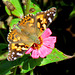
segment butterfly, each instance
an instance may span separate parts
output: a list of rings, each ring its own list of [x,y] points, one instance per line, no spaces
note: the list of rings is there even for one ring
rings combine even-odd
[[[17,59],[19,57],[23,56],[24,52],[25,52],[35,43],[40,44],[40,43],[39,39],[38,39],[50,24],[51,24],[56,13],[56,9],[57,8],[53,7],[48,10],[39,12],[35,15],[31,14],[29,14],[25,16],[24,17],[21,21],[19,21],[15,27],[9,32],[7,39],[9,43],[8,46],[9,51],[7,59],[9,61],[13,61]]]

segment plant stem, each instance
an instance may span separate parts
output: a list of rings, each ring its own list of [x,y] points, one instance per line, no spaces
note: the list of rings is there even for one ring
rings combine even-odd
[[[30,6],[31,0],[27,0],[26,3],[26,8],[25,15],[29,14]]]
[[[34,75],[33,70],[33,68],[30,72],[30,75]]]
[[[17,67],[15,67],[14,70],[13,75],[16,75]]]

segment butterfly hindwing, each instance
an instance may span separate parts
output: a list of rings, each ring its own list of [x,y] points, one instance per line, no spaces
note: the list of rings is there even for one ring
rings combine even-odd
[[[7,59],[10,61],[16,60],[17,58],[22,56],[24,53],[24,52],[28,50],[29,46],[23,43],[11,43],[8,45],[9,49],[8,47],[9,51]]]

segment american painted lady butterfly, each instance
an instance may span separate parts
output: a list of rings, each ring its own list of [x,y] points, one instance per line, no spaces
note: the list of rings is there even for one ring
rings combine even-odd
[[[12,61],[17,59],[17,58],[22,56],[26,50],[27,51],[34,43],[40,44],[40,43],[39,39],[38,39],[50,24],[51,22],[52,24],[52,21],[56,13],[56,9],[54,6],[53,8],[49,8],[51,9],[45,11],[39,12],[35,15],[31,14],[29,14],[26,16],[19,22],[18,23],[11,31],[8,35],[7,39],[9,43],[8,48],[9,46],[8,50],[9,48],[8,58],[7,56],[8,61]]]

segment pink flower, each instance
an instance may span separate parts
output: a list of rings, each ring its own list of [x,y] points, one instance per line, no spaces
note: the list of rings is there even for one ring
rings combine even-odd
[[[31,47],[26,51],[25,54],[30,54],[31,53],[31,56],[32,58],[36,59],[40,57],[42,58],[46,57],[49,54],[52,52],[52,50],[55,47],[56,37],[55,36],[50,36],[52,33],[51,30],[48,28],[44,31],[44,33],[41,35],[41,37],[39,37],[39,40],[40,40],[40,44],[36,44],[35,42]],[[32,53],[31,52],[32,52]]]

